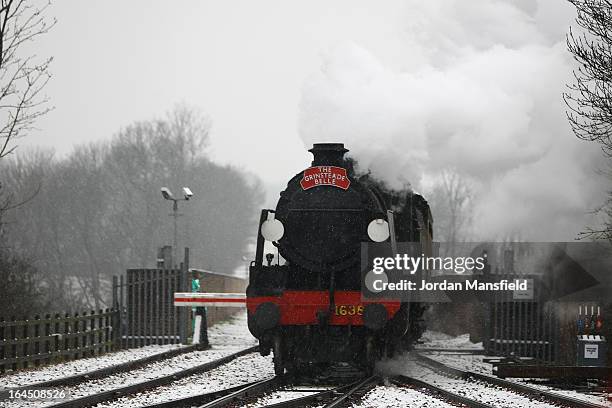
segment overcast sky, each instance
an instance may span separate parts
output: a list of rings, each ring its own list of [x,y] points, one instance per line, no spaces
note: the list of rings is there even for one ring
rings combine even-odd
[[[317,141],[344,141],[358,158],[393,183],[409,180],[416,189],[427,189],[443,168],[453,168],[474,184],[476,193],[484,197],[477,212],[483,237],[492,238],[493,231],[529,230],[525,235],[534,239],[571,239],[589,220],[586,212],[601,201],[606,182],[593,176],[601,162],[597,148],[574,139],[565,120],[561,94],[565,82],[570,79],[572,63],[563,43],[575,11],[561,0],[465,1],[253,1],[102,1],[64,0],[55,2],[49,12],[59,20],[53,31],[34,45],[38,54],[54,56],[53,78],[47,89],[56,109],[37,124],[42,130],[20,141],[21,145],[51,146],[63,155],[75,144],[110,138],[118,129],[134,121],[159,117],[182,101],[207,113],[213,122],[211,152],[217,162],[234,164],[258,175],[269,185],[277,185],[310,163],[305,146]]]

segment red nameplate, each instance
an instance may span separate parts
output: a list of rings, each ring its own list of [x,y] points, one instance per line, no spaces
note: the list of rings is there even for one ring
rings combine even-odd
[[[350,187],[350,182],[345,168],[333,166],[316,166],[304,170],[303,177],[300,184],[304,191],[314,187],[323,186],[331,186],[340,188],[346,190]]]

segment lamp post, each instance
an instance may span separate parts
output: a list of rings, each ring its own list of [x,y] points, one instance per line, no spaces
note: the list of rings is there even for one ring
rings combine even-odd
[[[172,252],[173,262],[176,263],[177,247],[177,219],[181,214],[178,213],[178,201],[188,201],[193,195],[192,191],[187,187],[182,187],[183,198],[175,198],[171,192],[167,187],[162,187],[161,192],[164,199],[168,200],[173,202],[173,213],[169,215],[173,216],[174,220],[173,248]]]

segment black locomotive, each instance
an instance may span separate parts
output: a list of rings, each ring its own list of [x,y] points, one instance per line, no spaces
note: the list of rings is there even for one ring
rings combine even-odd
[[[360,255],[362,242],[420,242],[425,252],[430,251],[432,238],[432,218],[428,204],[423,197],[410,191],[392,191],[370,176],[356,174],[352,161],[343,157],[348,150],[340,143],[314,144],[310,150],[315,158],[311,167],[293,177],[281,194],[275,210],[262,210],[255,258],[250,267],[250,279],[247,291],[248,324],[251,332],[259,340],[261,354],[273,352],[276,373],[280,373],[342,362],[367,371],[372,369],[375,361],[382,356],[409,348],[422,334],[424,305],[393,300],[364,300],[361,295]],[[272,241],[280,256],[264,251],[265,240]]]

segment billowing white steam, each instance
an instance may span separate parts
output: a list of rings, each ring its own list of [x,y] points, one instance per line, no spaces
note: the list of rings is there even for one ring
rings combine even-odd
[[[324,55],[320,71],[312,74],[304,84],[300,110],[299,130],[306,147],[316,142],[335,141],[344,142],[359,163],[398,188],[408,183],[425,194],[444,169],[453,169],[474,185],[474,238],[493,239],[519,233],[524,238],[534,240],[571,240],[592,221],[588,212],[602,202],[607,186],[596,170],[603,167],[600,150],[596,146],[576,139],[569,128],[561,95],[566,83],[571,82],[572,60],[565,47],[564,30],[570,19],[552,28],[546,16],[552,10],[547,1],[520,8],[516,2],[454,0],[434,2],[415,1],[407,10],[397,30],[398,38],[367,47],[355,42],[339,44]],[[556,3],[567,14],[566,4]],[[390,52],[389,45],[397,48]]]

